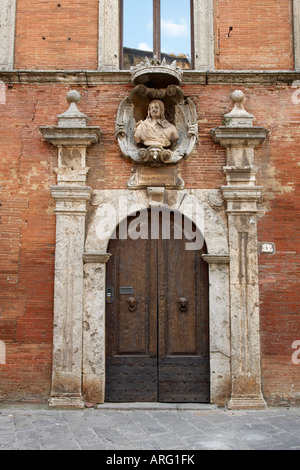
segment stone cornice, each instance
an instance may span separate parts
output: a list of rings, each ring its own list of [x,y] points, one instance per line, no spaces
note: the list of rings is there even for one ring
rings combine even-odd
[[[39,129],[45,140],[51,143],[56,146],[88,146],[99,142],[102,133],[99,127],[94,126],[84,127],[79,128],[42,126]]]
[[[210,131],[213,140],[223,146],[227,147],[231,146],[242,147],[256,147],[265,140],[267,136],[269,131],[261,127],[231,127],[221,126]]]
[[[90,85],[105,84],[109,83],[114,84],[131,84],[131,76],[130,71],[109,71],[87,70],[7,70],[5,71],[0,71],[0,80],[9,84],[32,84],[36,83],[41,84],[56,83],[70,85]],[[300,80],[300,72],[292,71],[278,71],[274,70],[268,71],[224,71],[220,70],[203,72],[199,71],[184,71],[182,84],[209,85],[221,84],[244,85],[292,85],[294,81]]]

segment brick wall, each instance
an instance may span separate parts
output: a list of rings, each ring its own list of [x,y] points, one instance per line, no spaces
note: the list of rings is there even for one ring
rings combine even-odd
[[[50,197],[49,186],[55,183],[53,172],[55,151],[42,143],[36,122],[50,120],[52,113],[57,111],[52,107],[51,90],[38,87],[31,89],[25,86],[17,86],[6,91],[6,105],[0,105],[1,121],[0,143],[1,165],[1,189],[0,194],[1,206],[0,281],[1,285],[0,318],[0,339],[6,343],[6,365],[0,366],[0,396],[8,396],[12,399],[46,398],[49,393],[49,385],[51,374],[52,348],[53,290],[55,228],[55,221],[53,213],[53,202]]]
[[[292,0],[215,0],[215,64],[217,69],[248,70],[286,70],[293,69],[293,33],[292,10]]]
[[[47,400],[50,390],[52,350],[53,292],[55,225],[54,204],[50,192],[50,185],[56,183],[57,150],[52,145],[42,141],[38,128],[42,125],[56,125],[56,116],[68,108],[65,97],[69,87],[63,84],[49,85],[28,84],[24,85],[17,84],[6,88],[6,105],[0,105],[1,125],[0,139],[1,179],[0,310],[0,340],[5,341],[7,352],[6,365],[0,365],[0,396],[10,400],[29,399]],[[292,103],[293,87],[270,85],[266,86],[240,86],[248,99],[246,108],[255,115],[255,124],[268,128],[270,132],[268,139],[257,151],[258,181],[265,189],[260,209],[258,232],[259,241],[270,241],[276,243],[276,255],[259,255],[263,389],[269,402],[299,399],[300,382],[299,365],[292,364],[292,343],[300,338],[299,289],[299,222],[300,206],[299,189],[300,175],[299,156],[300,152],[299,105]],[[131,85],[76,86],[83,96],[79,108],[91,118],[89,125],[99,125],[104,133],[100,144],[90,147],[87,164],[91,168],[87,184],[96,189],[125,189],[130,175],[131,164],[121,156],[114,134],[115,119],[119,103],[129,92]],[[209,130],[223,123],[223,115],[231,109],[229,95],[237,86],[225,85],[205,86],[185,85],[184,90],[196,104],[199,121],[199,140],[191,160],[182,164],[182,175],[188,188],[218,188],[225,183],[222,168],[225,163],[225,150],[211,141]]]
[[[98,55],[98,12],[99,0],[58,0],[54,1],[36,0],[18,0],[16,23],[15,69],[97,69]]]
[[[99,0],[61,0],[47,2],[43,0],[18,0],[16,26],[15,69],[97,69],[98,33],[98,6]],[[217,69],[225,69],[244,70],[248,69],[263,70],[275,69],[282,70],[288,70],[293,69],[293,37],[292,0],[214,0],[215,53],[215,65]],[[233,28],[228,37],[229,27]]]

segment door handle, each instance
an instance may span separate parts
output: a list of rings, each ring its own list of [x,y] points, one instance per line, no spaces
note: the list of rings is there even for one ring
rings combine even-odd
[[[178,299],[179,309],[181,312],[185,312],[187,310],[188,306],[188,300],[186,298],[182,297],[181,297]]]
[[[137,301],[134,297],[130,297],[127,299],[128,309],[131,313],[132,312],[136,310],[137,306]]]

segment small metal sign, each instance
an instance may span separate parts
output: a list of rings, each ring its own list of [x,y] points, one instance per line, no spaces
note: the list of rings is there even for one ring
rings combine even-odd
[[[132,287],[124,286],[120,286],[119,293],[122,295],[133,295],[134,292],[134,288]]]
[[[106,302],[110,304],[111,303],[114,301],[114,288],[112,286],[108,286],[110,287],[107,287],[106,296]]]

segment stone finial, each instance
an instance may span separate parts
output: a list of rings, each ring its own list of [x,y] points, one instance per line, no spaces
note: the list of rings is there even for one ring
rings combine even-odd
[[[234,107],[231,112],[225,115],[225,125],[228,127],[244,127],[253,126],[253,115],[249,113],[245,110],[244,105],[246,99],[244,93],[240,90],[236,90],[231,93],[230,97],[234,104]]]
[[[79,92],[75,90],[70,90],[66,96],[67,100],[70,104],[68,110],[64,113],[58,116],[58,127],[86,127],[88,119],[86,115],[80,112],[77,105],[81,98],[81,96]]]

